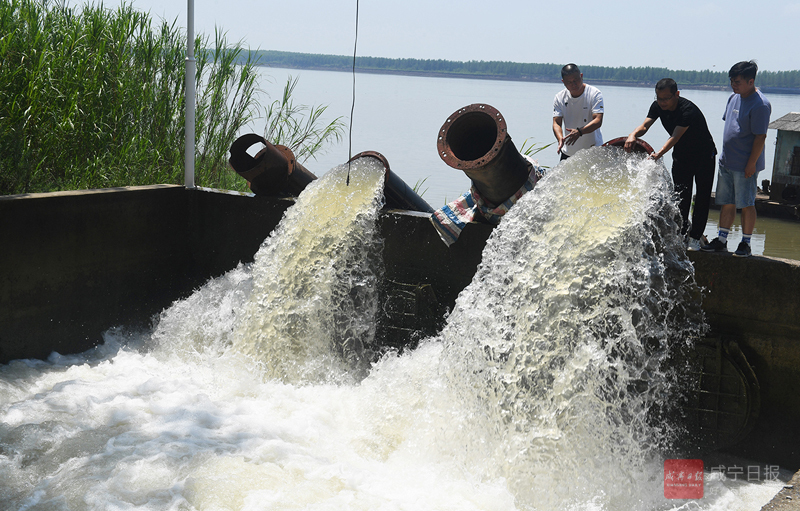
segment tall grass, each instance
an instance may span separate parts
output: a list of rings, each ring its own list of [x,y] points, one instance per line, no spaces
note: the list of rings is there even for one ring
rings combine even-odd
[[[91,4],[76,9],[42,0],[0,0],[0,194],[183,182],[185,99],[185,37],[174,23],[152,21],[149,16],[125,4],[113,10]],[[196,122],[196,184],[203,186],[246,190],[246,183],[227,168],[227,151],[237,132],[258,114],[255,98],[258,87],[254,65],[240,43],[229,45],[223,32],[216,31],[213,41],[202,35],[195,39],[197,101]]]

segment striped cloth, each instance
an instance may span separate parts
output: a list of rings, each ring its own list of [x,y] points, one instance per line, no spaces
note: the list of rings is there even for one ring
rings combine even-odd
[[[544,176],[544,170],[536,161],[526,157],[531,167],[531,171],[527,180],[518,191],[497,207],[484,201],[474,186],[471,186],[470,191],[436,211],[431,215],[430,219],[444,243],[448,246],[455,242],[466,225],[479,216],[484,218],[493,224],[498,224],[503,216],[519,199],[523,195],[534,188],[539,179]]]

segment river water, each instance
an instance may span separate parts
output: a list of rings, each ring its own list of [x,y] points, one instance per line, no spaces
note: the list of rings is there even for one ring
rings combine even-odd
[[[424,180],[420,187],[424,197],[435,209],[468,190],[470,182],[463,173],[444,164],[438,156],[436,146],[439,129],[448,117],[459,108],[474,103],[487,103],[498,109],[506,119],[509,133],[518,149],[526,141],[541,146],[552,143],[552,104],[554,95],[564,86],[559,83],[544,83],[394,75],[362,74],[356,75],[356,96],[352,130],[352,154],[367,150],[377,151],[386,156],[392,169],[411,186]],[[297,104],[329,105],[325,116],[329,121],[339,116],[349,123],[354,80],[350,73],[272,68],[262,68],[262,82],[269,97],[279,97],[288,75],[299,77],[294,99]],[[652,88],[602,86],[606,111],[602,131],[606,141],[629,133],[643,121],[655,94]],[[800,259],[800,224],[764,218],[759,218],[753,243],[753,254],[795,259]],[[685,89],[680,94],[696,104],[704,114],[719,151],[724,125],[722,118],[730,91],[704,91]],[[305,167],[318,174],[348,160],[347,134],[344,141],[332,147],[317,159],[305,162]],[[800,111],[800,95],[769,94],[774,120],[792,111]],[[758,179],[771,179],[777,131],[769,130],[766,145],[766,168]],[[669,137],[658,121],[643,138],[655,148],[661,147]],[[559,162],[554,145],[535,155],[542,165],[553,167]],[[709,239],[716,237],[717,212],[712,211],[706,233]],[[738,215],[730,245],[735,247],[740,238]],[[255,123],[247,131],[260,131],[264,127]],[[671,167],[671,152],[664,157],[667,168]],[[586,83],[591,83],[591,76],[585,76]]]
[[[337,167],[309,186],[256,255],[255,261],[213,280],[163,312],[151,332],[130,332],[121,327],[105,334],[105,344],[80,356],[52,355],[48,361],[21,360],[0,367],[0,501],[3,509],[32,510],[136,509],[149,510],[665,510],[670,509],[757,510],[782,487],[781,481],[746,481],[713,476],[708,469],[702,500],[669,500],[664,497],[663,457],[677,435],[668,423],[653,419],[671,403],[676,377],[664,363],[668,349],[703,331],[698,304],[681,299],[693,293],[692,270],[679,238],[663,165],[596,148],[573,158],[520,200],[490,237],[474,281],[461,293],[441,335],[422,341],[417,349],[403,353],[383,352],[373,343],[377,298],[374,285],[382,274],[376,225],[382,186],[382,169],[366,161],[353,166],[349,187],[344,184],[347,167]],[[570,202],[574,187],[587,191]]]

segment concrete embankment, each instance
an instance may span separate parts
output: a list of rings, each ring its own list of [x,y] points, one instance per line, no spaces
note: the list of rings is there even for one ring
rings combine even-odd
[[[102,333],[113,326],[148,327],[153,316],[212,277],[223,274],[241,262],[251,261],[261,242],[278,223],[292,201],[166,186],[159,186],[0,197],[0,236],[4,247],[0,254],[0,364],[22,358],[46,358],[51,352],[78,353],[102,342]],[[705,288],[703,306],[714,337],[737,344],[759,382],[760,401],[756,424],[744,440],[728,450],[732,453],[794,469],[800,468],[800,441],[797,437],[797,425],[800,421],[800,298],[800,262],[760,257],[741,259],[719,254],[691,253],[698,283]],[[387,279],[414,292],[418,323],[403,326],[394,341],[411,332],[434,328],[442,310],[451,307],[457,295],[471,280],[492,227],[470,223],[455,244],[448,248],[438,238],[425,213],[387,212],[381,218]],[[420,313],[420,304],[426,304],[427,314]]]
[[[155,186],[0,197],[0,235],[4,248],[0,252],[0,364],[19,358],[46,358],[51,352],[78,353],[102,342],[102,332],[113,326],[148,327],[152,317],[175,300],[185,296],[208,279],[226,272],[242,260],[251,260],[261,242],[277,224],[292,200],[264,200],[252,197],[185,189],[180,186]]]
[[[770,502],[763,507],[761,511],[797,511],[800,507],[800,472],[796,472],[793,477]]]

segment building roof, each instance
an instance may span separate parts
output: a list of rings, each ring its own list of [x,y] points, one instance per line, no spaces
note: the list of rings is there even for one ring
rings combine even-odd
[[[780,118],[770,123],[768,127],[772,129],[777,129],[779,130],[800,132],[800,113],[796,112],[792,112],[787,114]]]

